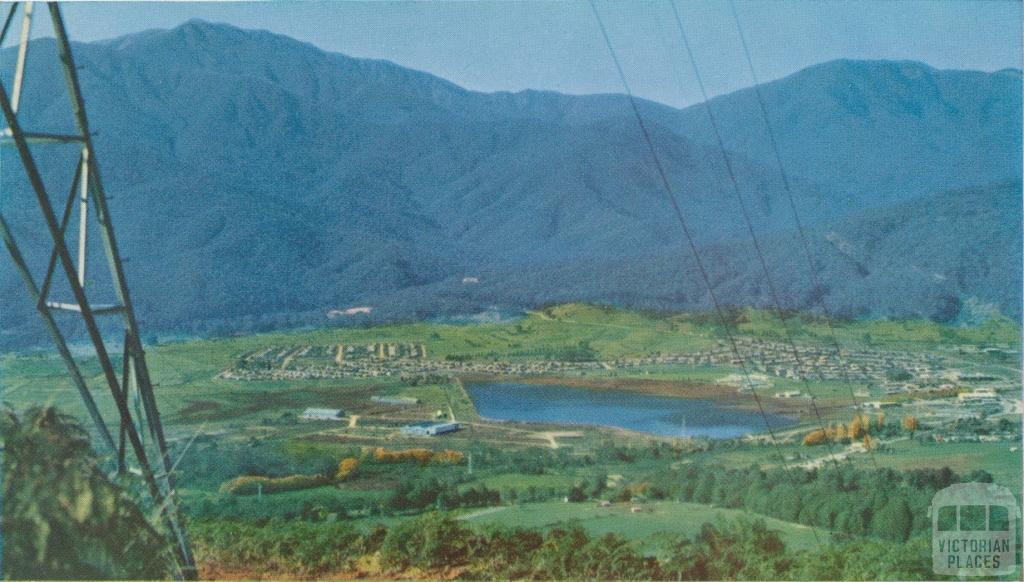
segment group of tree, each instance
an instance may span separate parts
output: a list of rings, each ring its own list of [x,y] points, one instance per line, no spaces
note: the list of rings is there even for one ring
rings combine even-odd
[[[809,446],[814,446],[829,443],[840,443],[845,444],[860,441],[872,448],[878,437],[896,435],[900,429],[893,424],[887,424],[884,412],[873,417],[867,414],[857,413],[848,423],[836,423],[810,431],[803,437],[802,444]],[[908,415],[902,418],[900,425],[904,430],[911,432],[918,430],[919,424],[916,417]]]
[[[339,485],[354,478],[363,464],[362,459],[366,458],[377,464],[393,464],[414,463],[422,467],[428,464],[461,464],[464,460],[464,454],[459,451],[446,449],[439,451],[423,448],[417,448],[392,451],[379,447],[370,454],[355,455],[344,457],[333,469],[314,474],[297,474],[281,476],[271,476],[260,474],[249,474],[241,475],[226,481],[220,485],[219,492],[240,495],[270,494],[316,488],[331,484]]]
[[[419,511],[430,508],[442,509],[450,509],[462,507],[480,507],[498,505],[502,503],[501,491],[488,488],[482,484],[460,489],[458,482],[434,478],[407,478],[399,481],[384,498],[381,504],[382,511],[388,513]]]
[[[645,495],[654,498],[660,497],[746,510],[784,520],[857,536],[871,536],[901,542],[929,528],[928,510],[933,494],[946,486],[963,481],[992,482],[992,476],[984,471],[975,471],[962,478],[949,469],[923,469],[901,472],[888,469],[859,469],[850,465],[826,466],[818,470],[743,468],[736,468],[694,463],[674,469],[667,469],[645,477]]]
[[[637,545],[615,533],[594,536],[576,525],[557,526],[547,530],[500,527],[470,528],[442,513],[431,513],[393,525],[364,531],[345,523],[272,522],[261,526],[230,521],[200,522],[192,527],[197,554],[206,573],[258,576],[325,576],[406,577],[481,580],[729,580],[879,579],[932,580],[928,538],[921,535],[903,544],[884,543],[868,539],[824,540],[809,549],[797,551],[787,547],[776,530],[769,530],[762,520],[740,520],[704,524],[695,536],[666,536],[655,553],[642,552]]]
[[[461,464],[464,459],[464,455],[461,451],[451,450],[434,451],[424,448],[416,448],[400,450],[388,450],[379,446],[373,452],[373,460],[380,463],[396,463],[413,462],[425,465],[429,463],[450,464]]]
[[[238,495],[247,495],[268,494],[302,490],[324,486],[332,481],[325,475],[293,475],[282,477],[272,477],[243,475],[223,483],[220,488],[220,492]]]

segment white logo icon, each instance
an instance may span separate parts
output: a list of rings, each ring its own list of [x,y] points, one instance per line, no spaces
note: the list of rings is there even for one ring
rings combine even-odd
[[[965,483],[952,485],[935,493],[931,503],[933,572],[937,574],[964,576],[994,576],[1012,574],[1016,569],[1016,534],[1018,511],[1014,495],[1006,487],[985,483]]]

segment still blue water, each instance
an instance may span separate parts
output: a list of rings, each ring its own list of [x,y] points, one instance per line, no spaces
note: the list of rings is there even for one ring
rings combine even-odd
[[[593,425],[620,428],[662,436],[706,437],[720,439],[737,437],[746,434],[765,431],[764,421],[758,412],[727,407],[708,400],[687,399],[627,392],[584,389],[558,385],[535,385],[515,383],[467,383],[465,387],[481,416],[489,419],[549,423]],[[794,424],[791,419],[778,415],[767,415],[772,428],[780,428]]]

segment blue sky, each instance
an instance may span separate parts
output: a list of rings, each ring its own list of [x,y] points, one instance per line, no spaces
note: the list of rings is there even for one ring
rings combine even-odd
[[[560,2],[228,2],[73,3],[64,5],[65,22],[75,40],[99,40],[150,28],[168,28],[194,18],[274,31],[335,51],[361,57],[384,58],[412,68],[425,70],[477,91],[547,89],[573,93],[622,91],[587,2],[575,0]],[[848,1],[737,0],[737,9],[749,41],[758,75],[763,81],[777,78],[819,62],[837,58],[919,60],[940,68],[993,70],[1021,66],[1021,3],[1010,1]],[[693,82],[678,83],[672,67],[677,66],[687,80],[692,79],[666,0],[654,2],[599,2],[598,6],[637,94],[676,106],[696,102],[699,98]],[[678,6],[710,92],[715,95],[752,84],[727,1],[681,1]],[[37,32],[46,34],[45,22]]]

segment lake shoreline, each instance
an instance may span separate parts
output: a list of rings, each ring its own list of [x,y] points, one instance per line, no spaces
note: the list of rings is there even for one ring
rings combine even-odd
[[[721,406],[740,410],[756,412],[760,409],[751,393],[739,393],[737,387],[733,385],[687,380],[670,380],[643,378],[566,377],[549,375],[525,376],[490,374],[468,374],[458,376],[458,380],[464,384],[475,383],[515,383],[533,385],[549,385],[566,386],[577,389],[634,393],[694,400],[712,401]],[[806,402],[802,399],[777,399],[762,389],[758,394],[766,412],[790,416],[800,416]]]
[[[540,382],[524,382],[518,378],[503,380],[478,376],[460,379],[481,418],[494,422],[518,422],[541,423],[565,426],[590,426],[619,429],[661,437],[683,436],[727,439],[763,432],[764,426],[758,409],[731,405],[722,398],[711,399],[693,391],[688,397],[679,397],[678,391],[665,393],[665,383],[644,386],[644,391],[618,389],[607,383],[596,388],[577,382],[572,384],[549,377],[532,378]],[[799,423],[796,416],[765,411],[775,427],[788,427]]]

